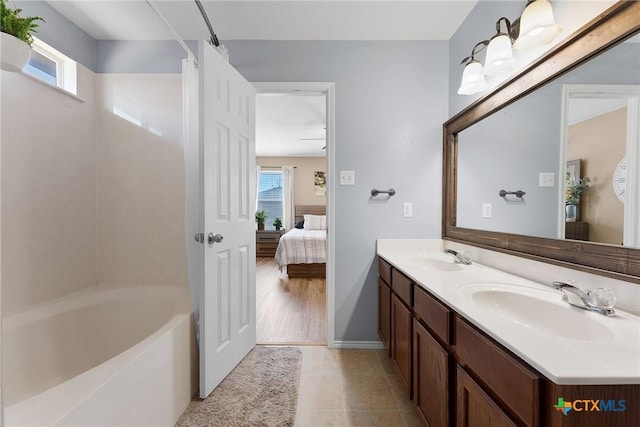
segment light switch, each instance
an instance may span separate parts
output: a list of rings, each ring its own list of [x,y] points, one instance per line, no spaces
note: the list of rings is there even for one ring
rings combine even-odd
[[[492,216],[492,205],[489,203],[483,203],[482,206],[482,218],[491,218]]]
[[[410,202],[405,202],[403,205],[403,216],[406,218],[411,217],[413,216],[412,211],[412,203]]]
[[[555,183],[555,174],[552,172],[540,172],[539,175],[539,187],[554,187]]]
[[[340,173],[340,185],[355,185],[355,171],[351,171],[341,170]]]

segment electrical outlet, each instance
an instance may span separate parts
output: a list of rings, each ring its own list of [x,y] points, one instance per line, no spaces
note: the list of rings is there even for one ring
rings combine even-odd
[[[412,203],[410,202],[405,202],[403,205],[403,215],[405,218],[412,217]]]
[[[554,187],[555,183],[555,174],[552,172],[540,172],[539,175],[539,187]]]
[[[482,206],[482,218],[491,218],[492,216],[492,205],[489,203],[483,203]]]
[[[341,170],[340,173],[340,185],[355,185],[355,172],[353,171],[345,171]]]

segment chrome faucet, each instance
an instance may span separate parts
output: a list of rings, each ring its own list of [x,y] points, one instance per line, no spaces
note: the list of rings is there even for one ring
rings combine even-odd
[[[451,254],[455,256],[455,261],[458,263],[466,265],[470,265],[472,263],[471,260],[471,256],[466,252],[461,250],[457,251],[450,249],[445,249],[444,252],[445,253]]]
[[[585,291],[575,284],[555,281],[553,284],[554,288],[563,292],[563,300],[574,306],[608,316],[615,316],[615,310],[612,308],[616,301],[612,292],[606,289],[602,288],[595,291]]]

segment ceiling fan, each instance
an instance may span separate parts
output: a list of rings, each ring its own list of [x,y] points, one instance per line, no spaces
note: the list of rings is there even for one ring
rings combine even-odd
[[[326,141],[326,138],[322,137],[324,138],[298,138],[299,141],[308,141],[321,140]],[[322,147],[323,150],[326,149],[326,145]]]
[[[326,136],[324,137],[305,138],[298,138],[299,141],[310,141],[321,140],[326,141]],[[325,146],[321,148],[324,149],[326,149],[326,144]],[[323,129],[326,133],[326,127],[325,127]]]

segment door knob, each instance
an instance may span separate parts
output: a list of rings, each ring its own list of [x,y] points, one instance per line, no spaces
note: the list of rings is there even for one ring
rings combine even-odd
[[[196,242],[200,243],[204,243],[204,233],[196,233],[194,237]]]
[[[223,236],[220,234],[209,233],[208,236],[208,244],[212,245],[215,243],[219,243],[223,241]]]

